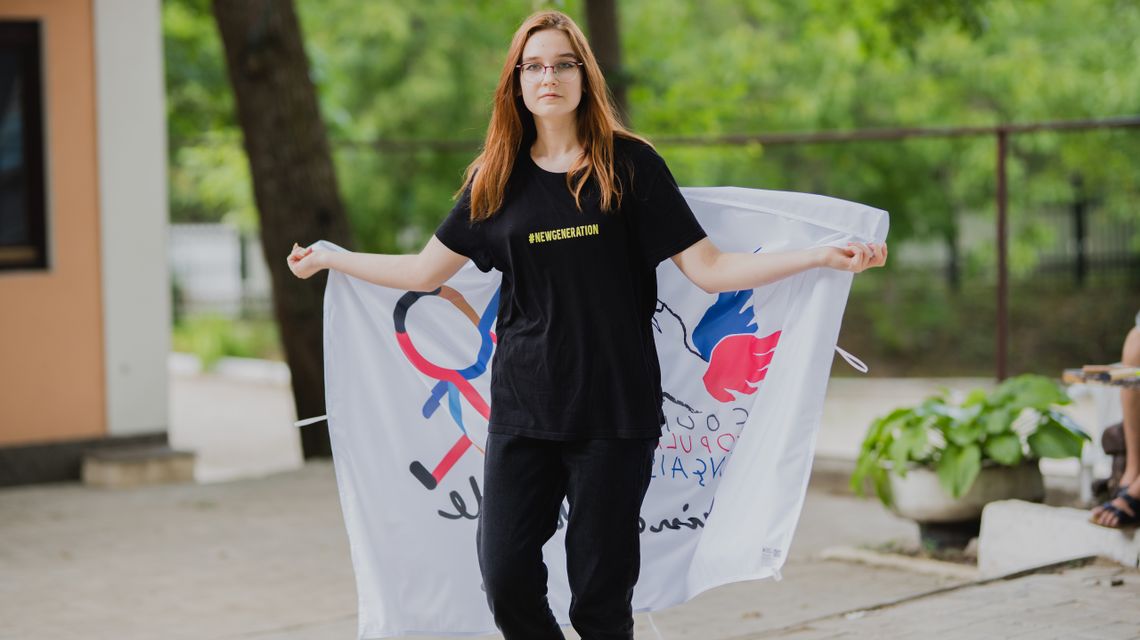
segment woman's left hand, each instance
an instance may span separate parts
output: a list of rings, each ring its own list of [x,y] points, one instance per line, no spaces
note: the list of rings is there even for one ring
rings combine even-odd
[[[869,268],[885,266],[887,258],[887,244],[863,243],[848,243],[846,248],[834,247],[822,247],[823,252],[823,266],[839,270],[859,273]]]

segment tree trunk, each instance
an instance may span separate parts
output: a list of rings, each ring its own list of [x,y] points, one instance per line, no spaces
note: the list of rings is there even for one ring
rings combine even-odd
[[[620,31],[617,12],[614,0],[587,0],[585,4],[588,31],[591,47],[605,76],[621,118],[626,125],[630,123],[627,98],[627,88],[628,82],[621,61]]]
[[[297,280],[287,268],[286,258],[294,241],[303,245],[322,238],[348,248],[350,233],[347,218],[338,191],[330,149],[320,114],[293,0],[213,0],[213,12],[220,31],[253,182],[253,190],[260,221],[260,236],[271,274],[274,309],[290,371],[297,415],[302,419],[325,414],[322,342],[324,274],[309,280]],[[301,442],[305,459],[331,456],[331,449],[325,422],[301,428]]]

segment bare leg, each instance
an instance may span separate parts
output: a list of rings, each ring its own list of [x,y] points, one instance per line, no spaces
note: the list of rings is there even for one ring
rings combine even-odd
[[[1140,389],[1124,389],[1121,393],[1123,420],[1123,428],[1126,451],[1126,466],[1121,478],[1121,486],[1127,486],[1129,495],[1140,499],[1140,482],[1134,482],[1140,475]],[[1125,340],[1122,356],[1122,363],[1127,366],[1140,366],[1140,326],[1132,329]],[[1115,514],[1108,510],[1096,509],[1093,515],[1101,525],[1116,526],[1118,519]],[[1128,514],[1132,512],[1124,501],[1118,498],[1111,503]]]

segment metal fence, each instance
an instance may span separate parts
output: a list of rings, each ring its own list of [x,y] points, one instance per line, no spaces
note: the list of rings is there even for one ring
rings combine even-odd
[[[736,134],[712,136],[654,136],[653,141],[658,145],[698,147],[735,146],[792,146],[920,139],[991,138],[995,143],[995,217],[963,215],[956,248],[936,242],[914,242],[892,246],[892,256],[899,264],[911,264],[928,271],[942,272],[953,288],[963,267],[961,256],[980,246],[988,246],[994,281],[994,304],[996,311],[993,324],[995,373],[999,379],[1006,377],[1007,367],[1010,272],[1008,250],[1010,231],[1007,161],[1012,136],[1042,132],[1080,132],[1140,128],[1140,116],[971,127],[917,127],[795,133]],[[1079,285],[1091,279],[1124,275],[1140,282],[1140,251],[1130,244],[1140,225],[1136,220],[1112,219],[1093,202],[1077,200],[1034,213],[1034,223],[1045,226],[1056,241],[1039,249],[1031,273],[1014,274],[1028,279],[1070,279]],[[218,250],[228,255],[217,262],[181,257],[182,263],[173,265],[177,287],[181,288],[182,310],[191,313],[207,310],[229,314],[255,314],[269,311],[268,276],[257,243],[220,238]],[[331,140],[335,149],[383,154],[405,154],[420,151],[471,154],[479,149],[479,140]],[[203,144],[229,143],[233,141],[201,140]],[[197,250],[203,255],[211,251],[201,247]],[[212,277],[217,283],[206,286]]]
[[[258,238],[227,224],[185,224],[171,224],[169,239],[174,312],[176,318],[201,314],[213,314],[229,317],[267,317],[271,312],[271,286],[269,273]]]

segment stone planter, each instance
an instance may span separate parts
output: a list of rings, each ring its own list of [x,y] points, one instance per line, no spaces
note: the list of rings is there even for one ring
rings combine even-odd
[[[1043,502],[1045,493],[1043,479],[1036,460],[1011,467],[987,461],[969,491],[960,498],[954,499],[943,490],[933,469],[917,466],[909,469],[905,478],[892,473],[889,478],[894,503],[890,509],[898,515],[916,521],[920,527],[920,534],[924,543],[937,548],[950,547],[964,547],[978,532],[982,510],[987,503],[998,500],[1017,499],[1033,502]]]

